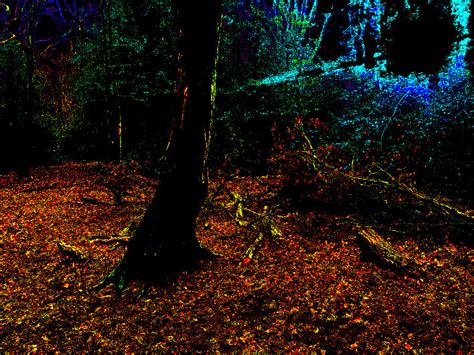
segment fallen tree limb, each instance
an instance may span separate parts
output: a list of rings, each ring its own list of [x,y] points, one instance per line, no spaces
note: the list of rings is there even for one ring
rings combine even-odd
[[[262,211],[257,211],[244,206],[244,202],[250,204],[252,203],[252,198],[255,198],[255,195],[249,196],[244,196],[234,191],[227,191],[228,196],[230,197],[231,201],[225,204],[220,205],[227,213],[238,225],[240,227],[244,229],[248,235],[252,236],[257,235],[253,241],[247,248],[243,254],[243,262],[246,263],[250,261],[255,255],[258,249],[261,245],[263,241],[267,236],[276,239],[283,235],[277,225],[278,224],[276,218],[287,218],[287,216],[278,215],[276,212],[278,205],[271,208],[265,204]]]
[[[437,213],[446,216],[454,224],[466,224],[470,226],[474,226],[474,213],[471,211],[463,211],[447,202],[419,191],[413,186],[396,179],[389,173],[378,165],[374,166],[375,172],[371,172],[368,176],[361,176],[356,174],[352,171],[346,172],[326,162],[324,157],[320,157],[314,149],[310,140],[302,128],[300,128],[300,132],[306,144],[303,148],[303,154],[302,158],[306,159],[315,172],[322,172],[329,175],[333,178],[342,178],[356,183],[361,186],[378,188],[387,191],[396,192],[411,198],[418,207],[425,208],[428,206]],[[376,176],[385,175],[388,179],[384,179],[370,176]]]
[[[121,243],[126,244],[133,235],[138,227],[140,220],[144,217],[141,214],[140,216],[133,218],[127,226],[117,234],[113,234],[109,236],[105,235],[101,235],[91,236],[88,239],[91,244],[104,244]]]
[[[243,210],[253,215],[254,220],[250,222],[240,223],[238,225],[244,226],[249,229],[249,231],[257,233],[257,236],[251,245],[245,250],[243,257],[244,259],[251,260],[254,256],[258,247],[260,246],[265,236],[267,235],[274,238],[282,237],[282,234],[276,223],[275,218],[276,215],[274,211],[270,209],[265,205],[262,213],[257,212],[247,208],[239,207]],[[243,218],[243,215],[237,215],[236,221],[239,222],[239,218]]]
[[[257,248],[263,240],[264,236],[264,234],[263,232],[259,232],[257,237],[255,240],[247,250],[245,251],[244,256],[244,260],[246,259],[250,260],[252,259]]]
[[[375,179],[345,174],[346,178],[366,184],[375,184],[388,189],[396,191],[436,208],[441,213],[449,217],[462,220],[470,224],[474,224],[474,216],[467,211],[463,211],[435,197],[432,197],[419,191],[415,188],[402,182],[398,182],[396,181],[390,182],[380,179]]]
[[[381,237],[374,229],[367,227],[358,230],[357,240],[359,243],[362,252],[366,257],[382,264],[396,270],[407,272],[418,277],[426,272],[412,259],[412,258],[397,251],[396,251],[392,245]]]

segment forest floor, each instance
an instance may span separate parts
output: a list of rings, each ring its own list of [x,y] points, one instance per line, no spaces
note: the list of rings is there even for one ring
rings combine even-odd
[[[361,256],[354,225],[346,222],[350,217],[322,211],[294,211],[267,204],[267,196],[275,193],[278,177],[235,177],[213,181],[208,202],[200,219],[197,233],[203,245],[220,256],[214,260],[205,262],[195,271],[183,272],[165,286],[151,286],[146,296],[138,297],[142,286],[134,283],[120,295],[111,286],[99,291],[92,289],[111,269],[124,253],[125,243],[116,236],[135,218],[139,218],[152,197],[157,181],[138,176],[129,184],[124,206],[116,206],[112,196],[91,164],[67,164],[36,168],[31,171],[31,179],[19,181],[14,173],[0,175],[1,292],[2,322],[1,351],[223,351],[344,351],[471,351],[473,250],[470,243],[431,240],[429,236],[421,240],[408,236],[390,240],[396,250],[413,256],[417,262],[427,266],[424,275],[409,274],[385,267]],[[248,205],[243,196],[256,196]]]

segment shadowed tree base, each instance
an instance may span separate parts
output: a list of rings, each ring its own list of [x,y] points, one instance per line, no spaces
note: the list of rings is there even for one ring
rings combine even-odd
[[[118,291],[124,290],[130,281],[141,281],[147,284],[161,284],[167,280],[173,279],[179,272],[197,269],[199,261],[215,259],[217,255],[199,245],[193,246],[185,246],[163,247],[155,251],[150,251],[145,255],[140,256],[126,253],[111,272],[98,284],[93,288],[97,290],[102,289],[112,284],[115,285]]]
[[[96,288],[101,288],[114,283],[121,291],[130,280],[139,280],[150,282],[159,281],[179,271],[196,268],[198,260],[212,259],[215,255],[200,245],[195,234],[195,225],[197,216],[207,193],[207,184],[203,184],[196,181],[192,182],[188,180],[189,175],[183,175],[188,181],[177,178],[175,174],[170,174],[159,186],[153,199],[135,233],[129,242],[127,251],[115,268]]]

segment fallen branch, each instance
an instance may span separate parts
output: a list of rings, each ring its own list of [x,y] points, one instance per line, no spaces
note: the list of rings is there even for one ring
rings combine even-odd
[[[66,257],[76,261],[81,262],[87,260],[87,258],[85,254],[77,248],[71,245],[65,243],[61,241],[59,241],[58,243],[57,241],[57,246],[60,253]]]
[[[104,244],[121,243],[126,244],[135,232],[141,219],[142,219],[143,215],[140,215],[132,220],[124,229],[117,234],[109,235],[111,236],[103,235],[98,235],[89,237],[88,239],[91,244]]]
[[[395,250],[391,244],[385,240],[372,228],[367,227],[359,230],[358,232],[357,239],[360,245],[362,253],[367,257],[393,269],[407,272],[414,275],[419,276],[425,272],[413,259]]]
[[[282,233],[276,225],[275,219],[275,215],[274,211],[269,209],[268,206],[264,206],[263,212],[260,213],[246,208],[241,208],[244,210],[251,213],[255,218],[252,222],[238,223],[250,229],[258,234],[254,241],[246,250],[243,257],[244,259],[251,260],[254,256],[257,249],[260,245],[266,235],[270,236],[274,238],[281,237]],[[243,215],[240,215],[239,218],[243,218]],[[239,222],[238,218],[235,219]]]
[[[360,176],[353,173],[355,172],[345,172],[328,163],[316,153],[310,140],[302,128],[300,128],[300,132],[306,143],[303,151],[305,159],[309,159],[309,162],[315,172],[323,172],[331,176],[332,179],[337,178],[341,178],[355,182],[364,187],[369,187],[371,186],[402,194],[415,200],[414,204],[421,208],[431,207],[431,209],[451,219],[453,224],[463,224],[474,225],[474,214],[470,211],[463,211],[438,198],[430,196],[419,191],[413,186],[396,179],[389,173],[379,166],[375,166],[377,172],[368,174],[370,176]],[[387,179],[369,177],[378,174],[382,173],[389,178]]]
[[[264,234],[263,232],[259,232],[257,237],[250,247],[248,248],[247,249],[244,254],[244,259],[250,260],[252,259],[257,248],[263,240],[264,236]]]
[[[124,237],[115,237],[115,235],[113,235],[113,236],[106,239],[95,239],[89,242],[92,244],[114,244],[112,243],[126,244],[129,240],[131,238],[127,237],[123,238]]]
[[[374,184],[384,188],[399,192],[410,197],[414,198],[425,205],[427,204],[435,207],[438,211],[446,216],[462,220],[470,224],[474,224],[474,216],[468,211],[463,211],[435,197],[432,197],[417,190],[414,186],[408,185],[402,182],[397,182],[395,179],[391,182],[380,179],[367,178],[348,174],[344,174],[344,176],[351,180],[357,181],[363,184]]]

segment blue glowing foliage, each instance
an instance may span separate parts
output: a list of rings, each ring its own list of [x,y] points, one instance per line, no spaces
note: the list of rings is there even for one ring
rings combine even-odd
[[[470,74],[466,64],[469,8],[471,1],[454,1],[428,5],[401,3],[375,0],[369,1],[352,0],[342,9],[339,4],[317,7],[304,35],[316,41],[312,42],[301,35],[300,27],[291,24],[291,19],[308,17],[308,10],[301,11],[305,4],[312,6],[313,2],[297,1],[240,1],[241,8],[236,14],[246,13],[248,17],[232,17],[233,34],[238,33],[239,25],[245,21],[266,23],[260,39],[269,36],[272,40],[251,42],[255,45],[253,53],[262,53],[263,59],[246,55],[245,62],[232,61],[223,67],[225,77],[230,78],[235,68],[241,66],[238,77],[244,80],[225,93],[227,106],[222,108],[219,127],[229,134],[227,144],[235,140],[236,152],[254,151],[245,145],[246,131],[258,131],[263,138],[261,122],[282,122],[298,116],[304,119],[320,118],[329,128],[323,137],[321,132],[309,132],[315,144],[331,144],[361,157],[368,152],[377,152],[380,158],[405,155],[419,160],[417,164],[433,171],[442,171],[443,162],[451,159],[452,164],[443,171],[462,169],[461,157],[468,157],[469,143],[461,153],[454,141],[464,141],[473,132],[472,123],[469,119],[473,100]],[[447,28],[453,36],[446,36],[442,42],[440,38],[422,37],[435,33],[429,26]],[[242,37],[229,38],[225,53],[237,53],[238,43],[245,43]],[[426,26],[428,30],[406,41],[404,29]],[[413,64],[416,48],[424,44],[428,50]],[[303,43],[309,51],[292,52],[286,48],[301,48]],[[281,53],[296,60],[284,62]],[[291,41],[274,40],[279,36],[293,39]],[[225,80],[221,85],[227,90],[229,81]],[[442,51],[434,50],[443,43]],[[402,47],[411,42],[414,47]],[[442,53],[436,59],[432,53]],[[435,64],[428,65],[430,60],[436,60]],[[239,129],[243,125],[254,128]]]

